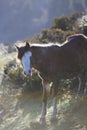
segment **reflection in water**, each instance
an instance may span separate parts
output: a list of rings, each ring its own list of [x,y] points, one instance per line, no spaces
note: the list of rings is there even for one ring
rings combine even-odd
[[[35,129],[44,130],[68,130],[66,129],[73,130],[87,130],[87,97],[85,97],[81,96],[80,98],[76,100],[74,94],[73,96],[69,95],[71,94],[63,95],[60,97],[58,97],[58,122],[50,122],[50,120],[52,109],[52,105],[51,107],[52,102],[51,99],[49,99],[48,104],[48,109],[47,118],[46,116],[47,121],[46,124],[40,124],[39,120],[41,109],[41,101],[42,103],[41,93],[32,93],[24,94],[18,89],[14,89],[16,90],[8,90],[10,91],[8,95],[8,93],[3,94],[5,95],[0,95],[0,130],[37,130]]]

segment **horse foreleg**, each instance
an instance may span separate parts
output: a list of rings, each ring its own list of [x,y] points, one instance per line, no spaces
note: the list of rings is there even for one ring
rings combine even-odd
[[[53,120],[57,119],[57,97],[54,97],[53,100],[53,112],[51,118],[51,120]]]
[[[87,86],[86,77],[87,77],[85,73],[83,75],[79,76],[78,75],[79,84],[77,92],[76,98],[78,98],[80,92],[83,92],[85,96],[87,92]]]
[[[57,120],[57,96],[58,90],[54,88],[52,88],[53,90],[52,89],[53,102],[53,111],[51,117],[51,121],[53,121]]]
[[[84,90],[84,95],[86,95],[87,93],[87,79],[86,81],[87,77],[87,72],[85,72],[85,79],[84,77],[85,81],[85,85]]]
[[[42,108],[40,120],[41,122],[45,122],[47,120],[45,119],[46,113],[47,101],[47,99],[43,99],[42,106]]]
[[[41,114],[40,121],[43,122],[45,121],[45,117],[47,112],[47,100],[48,94],[50,90],[50,84],[48,82],[44,81],[42,81],[43,89],[43,94],[42,105],[42,109]]]
[[[81,81],[81,77],[79,76],[78,75],[79,86],[78,87],[77,94],[75,98],[77,99],[79,95],[82,83]]]
[[[84,95],[86,95],[87,91],[87,85],[84,90]]]
[[[84,95],[86,95],[87,93],[87,83],[86,81],[84,91]]]

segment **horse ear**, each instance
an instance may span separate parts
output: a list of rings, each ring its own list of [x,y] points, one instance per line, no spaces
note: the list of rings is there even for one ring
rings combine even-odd
[[[30,43],[26,42],[26,47],[30,47]]]

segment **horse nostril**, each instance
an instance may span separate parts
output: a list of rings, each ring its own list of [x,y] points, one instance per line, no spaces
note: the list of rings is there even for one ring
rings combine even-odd
[[[28,72],[24,71],[24,75],[28,76],[26,75],[31,75],[31,70],[27,71]]]

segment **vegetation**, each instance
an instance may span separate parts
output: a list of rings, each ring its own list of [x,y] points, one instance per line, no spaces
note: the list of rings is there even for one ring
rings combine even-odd
[[[79,26],[79,19],[81,19],[83,14],[81,13],[75,13],[69,16],[63,16],[56,18],[54,18],[53,22],[50,28],[48,29],[43,29],[40,34],[37,35],[32,38],[28,38],[24,40],[27,41],[25,40],[30,41],[38,43],[42,43],[55,42],[53,43],[57,42],[61,43],[65,41],[67,36],[77,33],[84,33],[84,24],[83,27]]]
[[[4,70],[5,75],[8,76],[8,81],[9,81],[16,85],[17,86],[19,87],[17,88],[23,88],[23,91],[28,91],[26,90],[33,91],[41,91],[41,87],[42,89],[41,85],[41,81],[36,74],[35,72],[32,77],[28,77],[24,76],[23,71],[21,66],[17,64],[15,60],[12,61],[9,62],[9,63],[5,65]]]

